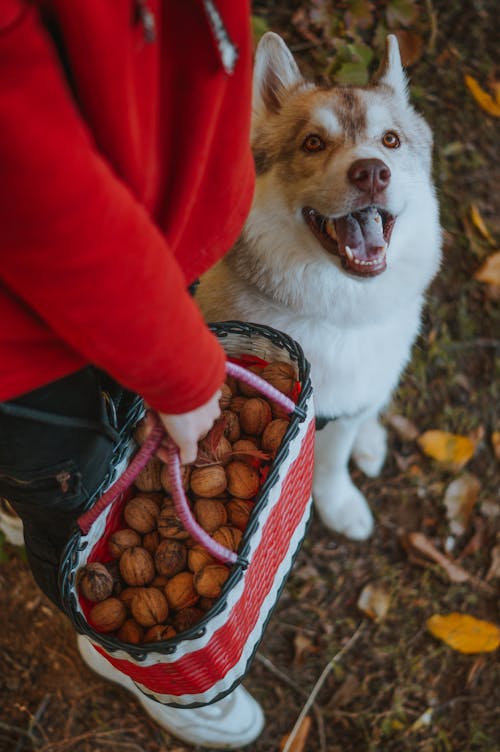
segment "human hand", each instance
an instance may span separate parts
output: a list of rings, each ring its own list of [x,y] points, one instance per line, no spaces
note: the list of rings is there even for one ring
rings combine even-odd
[[[179,449],[181,464],[188,464],[195,461],[198,451],[198,441],[205,436],[221,413],[219,402],[221,395],[221,390],[217,390],[211,398],[203,405],[192,411],[180,414],[170,415],[159,413],[158,416],[162,422],[169,436]],[[155,423],[153,413],[148,413],[143,424],[145,435],[148,435]],[[164,445],[166,440],[163,441],[156,453],[162,461],[167,462],[168,454]]]

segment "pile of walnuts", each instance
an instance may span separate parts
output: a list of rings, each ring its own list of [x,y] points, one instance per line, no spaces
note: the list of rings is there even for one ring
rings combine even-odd
[[[82,595],[93,604],[89,613],[89,622],[99,632],[114,634],[122,642],[137,644],[166,640],[195,625],[215,603],[230,573],[230,567],[215,560],[206,549],[191,538],[179,518],[170,494],[167,466],[154,456],[136,479],[132,497],[123,508],[123,527],[110,534],[108,545],[111,561],[89,563],[78,572],[78,586]],[[290,419],[281,408],[241,381],[228,377],[223,387],[220,403],[222,415],[208,434],[199,443],[197,459],[193,465],[183,467],[183,484],[194,516],[198,523],[213,539],[232,551],[237,552],[262,482],[262,469],[270,465],[280,446]],[[248,370],[254,371],[287,396],[293,396],[296,384],[295,370],[289,363],[276,361],[264,366],[250,366]],[[144,429],[139,425],[135,437],[139,445],[144,439]]]

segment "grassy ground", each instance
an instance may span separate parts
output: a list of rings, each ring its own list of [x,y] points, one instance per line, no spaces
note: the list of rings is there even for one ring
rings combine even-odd
[[[378,523],[372,541],[360,545],[326,533],[315,519],[245,684],[262,703],[268,720],[264,735],[248,752],[276,752],[283,735],[289,732],[327,662],[345,648],[321,687],[312,710],[312,727],[301,752],[494,752],[500,745],[500,698],[498,665],[493,654],[462,655],[429,635],[425,621],[434,614],[458,611],[498,623],[498,579],[492,576],[485,583],[500,525],[498,498],[498,465],[492,445],[492,433],[499,430],[499,293],[472,276],[493,248],[471,221],[470,206],[476,204],[494,237],[500,233],[496,188],[498,184],[497,121],[477,106],[464,84],[464,73],[474,76],[485,89],[494,75],[496,4],[491,0],[464,5],[451,0],[442,8],[429,2],[414,3],[421,13],[408,26],[422,37],[424,50],[410,70],[414,99],[433,127],[436,140],[436,179],[441,205],[445,252],[442,271],[430,290],[423,330],[391,410],[410,419],[419,433],[434,428],[475,437],[476,452],[463,471],[450,471],[422,454],[415,440],[389,426],[390,453],[381,478],[368,480],[354,470],[355,480],[368,496]],[[35,587],[21,550],[3,544],[0,565],[0,750],[7,752],[192,752],[159,730],[124,692],[100,681],[85,668],[76,652],[72,628]],[[479,496],[464,533],[456,538],[451,552],[471,578],[454,584],[441,567],[420,556],[420,564],[402,544],[403,533],[420,532],[442,552],[450,542],[450,526],[442,500],[447,486],[466,472],[479,479]],[[254,11],[268,27],[283,34],[295,48],[300,65],[320,77],[330,54],[322,42],[307,40],[292,20],[296,11],[328,10],[329,2],[276,2],[255,2]],[[389,595],[387,614],[377,623],[357,607],[359,594],[370,583]]]

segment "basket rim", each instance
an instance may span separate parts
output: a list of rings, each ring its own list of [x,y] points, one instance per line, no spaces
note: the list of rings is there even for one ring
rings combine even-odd
[[[66,613],[77,630],[91,638],[109,652],[123,651],[139,663],[152,653],[171,655],[177,651],[180,645],[203,637],[206,633],[212,619],[226,609],[228,593],[241,581],[247,565],[240,561],[235,563],[217,601],[194,626],[167,640],[138,645],[123,642],[115,637],[94,630],[76,607],[77,598],[75,590],[77,577],[76,556],[89,545],[88,541],[81,543],[82,532],[76,527],[67,544],[61,560],[60,581],[61,596]],[[278,481],[280,470],[289,453],[290,444],[300,432],[300,424],[304,422],[306,413],[305,408],[312,394],[309,364],[300,345],[287,334],[265,325],[230,320],[223,322],[211,322],[209,327],[223,344],[225,337],[232,334],[250,339],[260,337],[280,348],[287,350],[292,360],[296,363],[301,391],[296,404],[302,411],[304,416],[293,414],[281,446],[272,464],[271,469],[260,489],[252,513],[252,517],[244,533],[238,556],[244,560],[260,522],[261,513],[267,507],[271,490]],[[135,423],[128,417],[121,434],[120,446],[128,443]],[[102,483],[97,492],[93,494],[85,508],[90,508],[102,493]],[[114,461],[110,474],[114,474],[118,462]],[[134,415],[137,415],[137,406],[134,402]],[[123,447],[120,456],[121,460],[125,451]],[[273,607],[268,617],[273,613]]]

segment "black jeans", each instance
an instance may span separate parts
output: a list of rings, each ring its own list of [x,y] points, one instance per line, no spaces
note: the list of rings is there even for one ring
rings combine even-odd
[[[28,561],[38,586],[62,609],[59,591],[58,576],[61,553],[74,527],[75,521],[108,472],[119,425],[120,405],[128,395],[117,384],[93,367],[88,367],[18,398],[0,404],[0,495],[9,501],[22,520]]]

